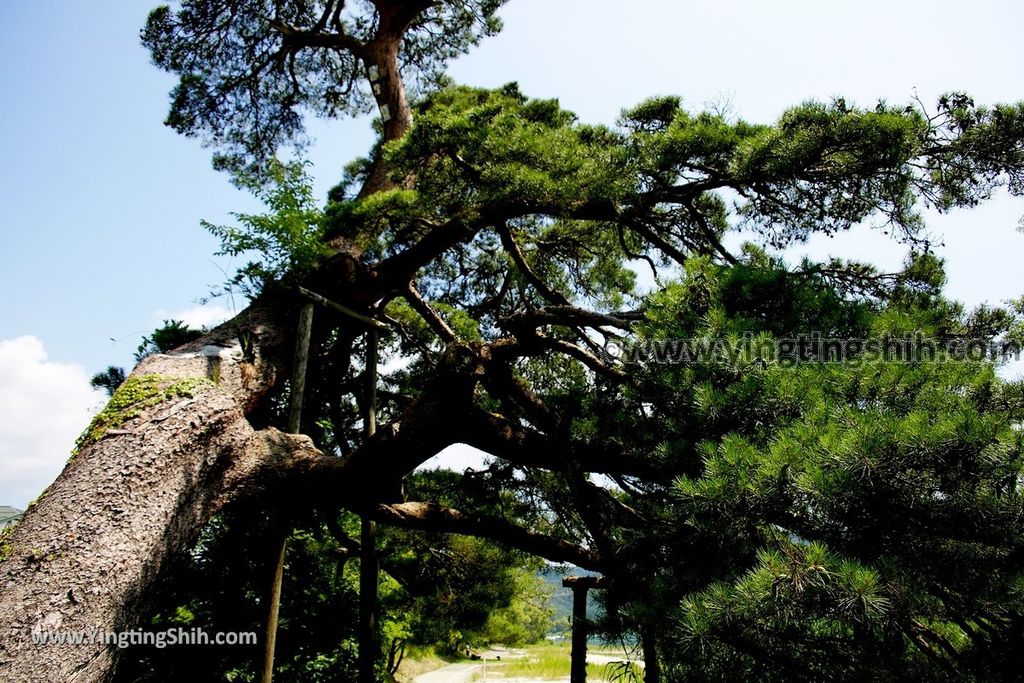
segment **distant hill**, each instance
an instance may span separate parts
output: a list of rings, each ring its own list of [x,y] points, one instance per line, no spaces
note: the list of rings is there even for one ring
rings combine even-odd
[[[17,522],[21,517],[23,510],[9,506],[0,506],[0,530]]]
[[[550,565],[538,573],[539,577],[551,585],[553,592],[549,604],[555,611],[553,619],[554,626],[548,637],[562,636],[567,638],[569,634],[573,600],[572,590],[562,586],[562,579],[567,576],[597,576],[595,572],[580,569],[576,567],[567,567],[556,565]],[[602,616],[602,607],[596,602],[592,591],[588,596],[588,618],[594,619]]]

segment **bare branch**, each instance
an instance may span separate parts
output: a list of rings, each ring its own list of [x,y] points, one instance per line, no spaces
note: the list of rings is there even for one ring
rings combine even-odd
[[[630,219],[625,222],[627,226],[660,250],[667,256],[671,258],[681,265],[685,263],[688,259],[688,255],[683,252],[659,235],[649,227],[645,225],[640,221],[635,219]]]
[[[593,443],[580,440],[569,441],[526,427],[503,416],[477,408],[465,422],[465,428],[459,438],[461,442],[479,449],[520,467],[534,467],[551,471],[564,471],[567,457],[575,459],[584,471],[603,474],[652,477],[659,480],[662,476],[647,458],[638,457],[631,453],[621,444],[597,442]]]
[[[325,33],[313,30],[301,30],[276,21],[271,21],[269,26],[282,35],[282,48],[293,50],[298,50],[306,48],[324,48],[347,51],[359,59],[364,59],[366,55],[366,46],[359,40],[349,35],[342,33]]]
[[[708,224],[705,218],[691,203],[687,203],[686,208],[688,212],[701,231],[711,247],[716,251],[731,265],[736,265],[739,263],[738,259],[726,250]]]
[[[607,363],[591,352],[567,341],[556,339],[544,338],[547,347],[565,354],[579,361],[595,372],[620,382],[625,382],[629,381],[629,375],[623,371]]]
[[[551,288],[532,270],[527,262],[523,253],[507,224],[502,222],[496,228],[504,249],[511,257],[516,265],[530,284],[548,301],[554,304],[568,305],[569,301],[565,296]]]
[[[454,343],[459,340],[457,334],[447,323],[430,305],[417,290],[414,283],[410,282],[402,295],[417,313],[425,320],[445,343]]]

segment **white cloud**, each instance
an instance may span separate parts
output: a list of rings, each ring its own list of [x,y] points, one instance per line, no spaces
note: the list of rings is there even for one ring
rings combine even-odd
[[[1020,357],[1012,357],[1006,364],[999,368],[998,373],[1001,378],[1010,381],[1024,381],[1024,358]]]
[[[162,309],[157,310],[153,314],[154,327],[161,325],[164,320],[178,320],[193,328],[204,328],[214,326],[234,316],[234,314],[228,307],[220,305],[198,305],[190,308],[173,311]]]
[[[68,458],[75,440],[105,400],[103,392],[92,389],[89,384],[89,374],[78,365],[55,362],[49,359],[41,341],[33,336],[23,336],[14,339],[0,340],[0,503],[22,508],[39,494],[59,474]]]

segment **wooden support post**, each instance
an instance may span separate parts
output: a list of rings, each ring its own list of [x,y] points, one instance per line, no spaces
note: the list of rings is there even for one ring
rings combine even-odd
[[[571,672],[570,679],[571,683],[586,683],[586,658],[588,633],[587,622],[587,597],[588,589],[584,586],[573,586],[571,663]]]
[[[571,663],[570,683],[586,683],[586,658],[588,634],[587,613],[587,600],[589,588],[602,588],[604,584],[604,577],[594,576],[583,576],[579,577],[567,577],[563,579],[563,586],[571,588],[573,592]]]
[[[287,428],[290,433],[299,433],[301,428],[301,419],[311,336],[314,307],[312,303],[304,304],[300,312],[291,379],[290,408]],[[269,606],[265,632],[264,655],[261,678],[262,683],[272,683],[275,648],[287,541],[289,534],[288,528],[282,528],[278,540],[278,551],[273,579],[269,597]]]
[[[282,538],[275,537],[272,541],[277,543],[278,550],[269,598],[269,607],[266,621],[264,649],[264,657],[261,678],[262,683],[271,683],[273,676],[274,661],[281,592],[282,588],[287,534]]]
[[[378,581],[379,567],[375,549],[376,541],[376,523],[365,517],[361,520],[360,549],[360,612],[358,662],[359,683],[375,683],[375,666],[378,647],[377,626]]]
[[[378,616],[379,563],[376,553],[376,523],[364,515],[361,522],[360,563],[360,596],[358,678],[359,683],[375,683],[375,665],[379,648],[377,628]],[[364,418],[364,431],[367,438],[374,436],[376,425],[376,403],[378,352],[376,331],[372,329],[366,335],[366,408]]]

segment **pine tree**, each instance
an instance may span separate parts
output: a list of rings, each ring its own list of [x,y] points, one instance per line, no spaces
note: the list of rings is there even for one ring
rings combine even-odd
[[[1020,339],[1020,309],[965,311],[940,296],[943,276],[924,232],[921,209],[971,207],[998,192],[1024,193],[1024,105],[979,106],[962,93],[943,97],[935,114],[910,106],[804,103],[767,125],[682,109],[677,98],[655,98],[626,111],[615,127],[587,125],[552,101],[530,99],[513,84],[493,91],[441,84],[433,77],[443,62],[494,29],[495,3],[361,3],[353,15],[340,3],[194,2],[153,14],[143,36],[157,63],[180,77],[169,122],[184,133],[204,137],[240,182],[268,180],[269,151],[300,136],[298,107],[333,115],[363,107],[356,86],[373,96],[383,120],[380,144],[335,189],[319,223],[326,252],[300,277],[267,277],[246,312],[192,343],[142,360],[83,439],[69,466],[3,544],[1,612],[28,628],[0,633],[0,675],[21,680],[102,679],[114,654],[98,647],[35,649],[28,631],[137,623],[139,598],[216,513],[245,501],[275,511],[348,509],[392,526],[485,537],[535,555],[600,571],[608,577],[606,629],[635,636],[644,648],[648,680],[692,678],[1010,678],[1020,634],[1020,386],[997,378],[992,362],[872,359],[868,348],[846,348],[840,363],[799,343],[803,335],[862,341],[922,332],[932,341]],[[781,246],[874,223],[914,252],[905,269],[893,274],[842,261],[787,265],[772,255]],[[311,352],[302,435],[281,433],[296,319],[311,290],[319,296]],[[493,454],[490,467],[409,499],[402,481],[429,457],[456,442]],[[379,330],[383,358],[406,362],[381,381],[377,435],[360,435],[367,328]],[[425,77],[415,112],[399,77],[398,63]],[[723,238],[737,228],[752,228],[755,243],[733,253]],[[652,271],[653,291],[639,285],[636,264]],[[284,223],[244,221],[253,232]],[[117,583],[82,579],[117,572]],[[778,356],[733,348],[787,350]]]

